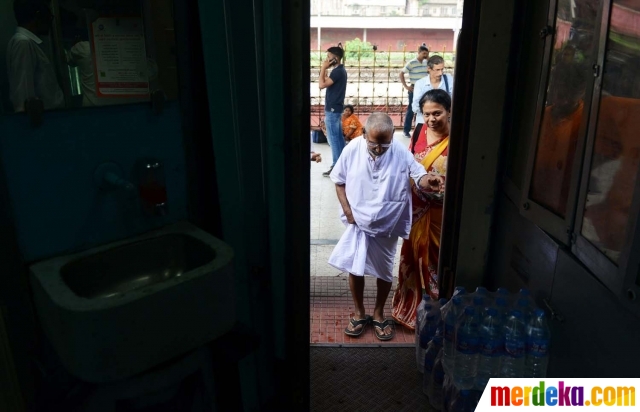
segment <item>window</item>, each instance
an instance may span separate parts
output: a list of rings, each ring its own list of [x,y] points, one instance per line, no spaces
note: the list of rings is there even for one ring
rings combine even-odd
[[[576,157],[584,143],[594,79],[592,67],[595,63],[598,35],[596,27],[603,0],[558,0],[556,12],[552,22],[554,35],[547,37],[547,62],[546,81],[541,82],[538,108],[531,147],[527,181],[523,193],[523,212],[534,220],[539,221],[539,225],[565,244],[569,244],[576,201],[579,169]]]
[[[637,269],[632,269],[628,264],[633,244],[637,242],[634,226],[639,212],[637,180],[640,160],[640,140],[637,135],[640,125],[640,80],[637,76],[637,69],[640,65],[640,27],[629,22],[640,15],[640,4],[626,0],[614,0],[611,6],[609,23],[607,31],[601,87],[591,114],[590,134],[588,141],[576,227],[576,243],[573,250],[587,265],[596,269],[601,280],[615,291],[634,292],[633,283],[637,289]]]
[[[640,63],[640,3],[630,0],[552,0],[546,46],[526,175],[521,188],[521,213],[562,243],[570,246],[573,254],[587,266],[596,277],[636,311],[640,312],[637,297],[640,293],[640,221],[640,137],[640,77],[636,76]]]

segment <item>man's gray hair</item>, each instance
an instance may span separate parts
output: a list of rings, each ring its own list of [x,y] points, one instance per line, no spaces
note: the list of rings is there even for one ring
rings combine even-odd
[[[365,129],[368,134],[372,134],[375,130],[378,133],[382,133],[386,135],[393,135],[394,131],[394,127],[392,119],[386,113],[378,112],[373,112],[367,119],[365,125]]]
[[[433,69],[435,65],[437,65],[444,64],[444,60],[441,56],[437,55],[432,55],[427,61],[427,66],[432,69]]]

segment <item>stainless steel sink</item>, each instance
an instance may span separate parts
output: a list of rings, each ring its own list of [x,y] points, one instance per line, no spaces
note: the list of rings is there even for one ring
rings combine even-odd
[[[183,234],[174,233],[131,243],[67,263],[60,270],[61,276],[66,285],[78,296],[91,299],[100,299],[117,298],[130,291],[140,289],[178,277],[185,273],[210,262],[216,257],[215,251],[203,242],[193,237]]]
[[[119,381],[143,372],[204,345],[228,332],[236,322],[235,305],[235,278],[233,274],[233,250],[222,241],[187,222],[182,221],[142,235],[35,263],[30,268],[30,277],[36,309],[44,332],[68,371],[85,382],[100,383]]]

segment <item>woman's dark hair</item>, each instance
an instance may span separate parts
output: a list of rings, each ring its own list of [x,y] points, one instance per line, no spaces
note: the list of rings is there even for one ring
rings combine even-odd
[[[424,94],[420,100],[419,103],[420,112],[422,113],[422,108],[426,102],[431,102],[439,104],[444,107],[447,112],[451,112],[451,98],[448,92],[440,89],[431,89]],[[418,137],[418,133],[414,132],[412,137],[411,150],[412,154],[414,154],[415,147]],[[425,127],[424,123],[422,127]]]
[[[443,106],[447,112],[451,112],[451,97],[448,92],[440,89],[431,89],[426,92],[422,97],[419,102],[419,107],[421,112],[423,105],[427,102],[431,102],[439,104]]]
[[[349,104],[350,105],[344,105],[344,109],[349,109],[351,110],[352,114],[356,112],[355,111],[354,106]]]

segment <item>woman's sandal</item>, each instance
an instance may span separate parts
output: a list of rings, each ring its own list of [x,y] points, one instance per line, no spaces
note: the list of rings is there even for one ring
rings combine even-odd
[[[387,319],[381,322],[374,320],[372,322],[374,327],[374,331],[377,338],[382,341],[387,341],[392,339],[395,335],[395,325],[393,319]],[[391,329],[390,335],[385,334],[384,331],[388,325]]]
[[[357,320],[353,318],[350,319],[350,326],[354,329],[361,324],[363,326],[359,330],[349,330],[349,326],[345,327],[344,333],[349,336],[356,337],[360,336],[364,331],[367,325],[371,322],[372,318],[371,316],[365,316],[365,318]]]

